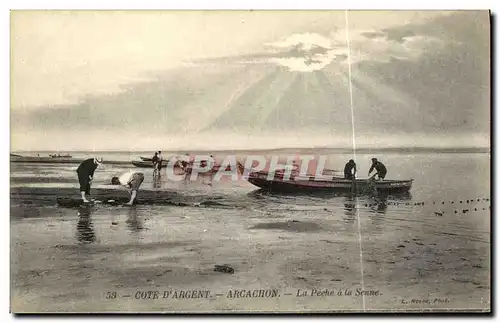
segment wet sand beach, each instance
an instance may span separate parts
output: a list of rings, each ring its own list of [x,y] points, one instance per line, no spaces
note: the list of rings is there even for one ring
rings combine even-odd
[[[394,154],[386,157],[391,179],[416,178],[410,194],[385,197],[336,195],[281,195],[264,193],[245,181],[216,183],[211,187],[199,182],[187,184],[165,183],[156,188],[151,180],[152,169],[143,169],[147,179],[138,195],[146,202],[133,207],[113,206],[102,203],[87,207],[62,207],[57,204],[57,197],[78,197],[78,184],[69,165],[11,165],[11,306],[13,312],[284,312],[442,311],[457,310],[490,311],[490,211],[489,154],[431,154],[416,156]],[[93,195],[104,200],[126,198],[126,192],[107,188],[106,183],[112,175],[128,169],[123,165],[115,165],[96,172]],[[226,265],[233,269],[232,273],[213,270],[218,265]]]

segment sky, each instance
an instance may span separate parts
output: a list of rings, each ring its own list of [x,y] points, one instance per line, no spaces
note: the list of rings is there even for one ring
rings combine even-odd
[[[341,147],[360,146],[488,146],[490,125],[489,42],[489,17],[487,12],[418,11],[261,11],[16,11],[11,14],[11,150],[143,150],[200,148],[235,149],[324,146]]]

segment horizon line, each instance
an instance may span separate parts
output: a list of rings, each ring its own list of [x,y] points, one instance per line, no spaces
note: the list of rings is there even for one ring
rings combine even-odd
[[[296,150],[330,150],[351,151],[355,150],[351,147],[336,147],[314,146],[312,147],[287,147],[273,148],[257,149],[253,148],[245,149],[238,148],[234,149],[195,149],[191,150],[181,149],[135,150],[118,149],[98,150],[31,150],[11,150],[10,153],[21,152],[79,152],[112,153],[141,152],[154,152],[158,151],[167,152],[181,152],[185,153],[190,151],[197,152],[211,152],[250,151],[273,151]],[[483,152],[487,151],[491,152],[491,146],[487,147],[475,146],[454,146],[440,147],[434,146],[430,147],[424,146],[420,146],[406,147],[396,146],[394,147],[357,147],[356,151],[436,151],[456,151],[460,152],[465,151],[479,151]]]

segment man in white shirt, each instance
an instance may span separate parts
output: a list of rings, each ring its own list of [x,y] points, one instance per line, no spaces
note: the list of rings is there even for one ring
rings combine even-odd
[[[113,177],[111,183],[114,185],[121,185],[126,187],[131,195],[130,201],[125,205],[133,205],[136,198],[138,189],[144,180],[144,173],[130,171],[121,175],[120,177]]]

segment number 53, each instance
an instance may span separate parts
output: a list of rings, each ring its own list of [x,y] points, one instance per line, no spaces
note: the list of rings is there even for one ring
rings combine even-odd
[[[115,292],[106,292],[105,297],[105,299],[115,299],[117,295],[117,293]]]

